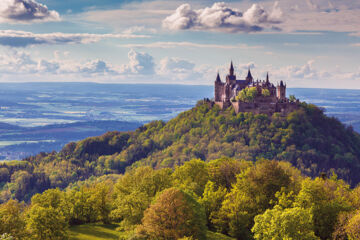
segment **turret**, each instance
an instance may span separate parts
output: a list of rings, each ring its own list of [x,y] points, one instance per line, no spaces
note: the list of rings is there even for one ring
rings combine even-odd
[[[246,79],[247,82],[250,83],[253,81],[253,78],[249,67],[248,72]]]
[[[280,81],[280,83],[281,84],[277,85],[277,98],[280,100],[285,100],[286,98],[286,85],[282,82],[284,81]]]
[[[216,80],[216,82],[221,82],[220,76],[218,71],[217,75]]]
[[[229,72],[229,75],[227,75],[226,80],[226,82],[230,84],[231,85],[235,84],[236,80],[236,74],[235,76],[234,71],[233,62],[231,61]]]
[[[215,101],[219,101],[223,100],[221,98],[223,90],[223,83],[221,81],[219,73],[217,73],[217,75],[214,85],[215,85],[214,88],[215,91],[214,94]]]
[[[229,71],[229,76],[234,76],[234,70],[233,63],[231,60],[231,63]]]

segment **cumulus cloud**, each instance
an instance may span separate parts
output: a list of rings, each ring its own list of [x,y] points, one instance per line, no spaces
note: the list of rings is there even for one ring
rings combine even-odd
[[[120,72],[122,73],[129,74],[136,74],[149,75],[154,74],[155,70],[155,65],[154,60],[152,56],[146,53],[142,52],[138,52],[132,49],[131,49],[129,53],[128,52],[129,63],[127,64],[122,65],[121,68]]]
[[[115,73],[117,72],[111,68],[113,67],[109,65],[109,64],[102,60],[98,59],[95,60],[92,60],[85,63],[84,65],[80,66],[79,71],[83,73],[94,74],[94,73],[98,74]]]
[[[85,44],[97,42],[103,39],[110,38],[128,39],[131,38],[146,38],[150,36],[145,35],[123,34],[90,34],[84,33],[80,34],[58,33],[54,33],[38,34],[30,32],[11,30],[0,30],[0,45],[8,46],[13,47],[25,47],[31,45],[50,44],[48,45],[61,44]]]
[[[60,21],[60,16],[56,11],[47,9],[47,6],[39,3],[34,0],[1,0],[0,5],[0,22],[13,23],[27,23],[35,21]]]
[[[53,59],[49,60],[45,59],[34,59],[28,52],[22,51],[12,50],[7,52],[0,55],[0,69],[1,73],[12,74],[35,74],[39,73],[60,74],[82,74],[86,75],[103,74],[115,74],[116,70],[108,63],[102,60],[97,59],[81,62],[70,60],[62,60],[57,56]]]
[[[201,30],[224,31],[229,32],[255,32],[263,30],[265,28],[271,28],[276,29],[276,24],[281,23],[282,12],[277,1],[275,3],[271,12],[266,11],[260,4],[254,4],[247,10],[243,13],[237,9],[230,8],[223,2],[213,3],[212,7],[207,7],[203,9],[193,10],[189,4],[184,4],[178,7],[173,14],[167,17],[163,21],[163,27],[172,30],[184,30],[188,29]]]

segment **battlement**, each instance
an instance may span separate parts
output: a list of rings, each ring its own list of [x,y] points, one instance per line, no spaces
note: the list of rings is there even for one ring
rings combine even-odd
[[[252,112],[256,114],[266,114],[271,115],[276,112],[286,115],[299,108],[299,101],[294,99],[289,100],[286,96],[286,84],[282,81],[276,86],[269,81],[269,75],[268,73],[265,80],[260,80],[254,81],[250,69],[248,70],[248,74],[245,80],[237,80],[234,71],[233,63],[231,62],[229,73],[226,77],[226,82],[222,82],[219,73],[218,74],[215,81],[214,103],[222,109],[232,106],[235,110],[236,113],[243,112]]]

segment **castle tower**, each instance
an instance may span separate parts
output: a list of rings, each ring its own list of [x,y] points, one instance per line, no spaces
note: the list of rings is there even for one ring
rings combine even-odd
[[[249,84],[253,82],[253,78],[249,67],[248,72],[248,74],[246,78],[247,83]]]
[[[214,97],[215,95],[215,101],[220,101],[222,100],[221,97],[223,90],[223,84],[220,78],[220,76],[218,72],[217,75],[215,82],[215,89],[214,87],[215,92]]]
[[[229,71],[229,76],[233,76],[234,74],[234,70],[233,63],[231,60],[231,65]]]
[[[280,85],[277,86],[277,98],[280,100],[285,100],[286,98],[286,85],[284,85],[283,81],[280,81]]]
[[[231,85],[235,84],[236,82],[236,75],[234,74],[234,70],[233,63],[231,60],[231,63],[229,71],[229,75],[227,75],[226,80],[226,82],[230,84]]]

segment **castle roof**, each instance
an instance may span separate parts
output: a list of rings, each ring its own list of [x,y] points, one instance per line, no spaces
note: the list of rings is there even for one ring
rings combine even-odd
[[[248,72],[247,79],[253,79],[250,69],[249,67]]]
[[[218,71],[216,79],[217,82],[221,82],[220,76]]]

